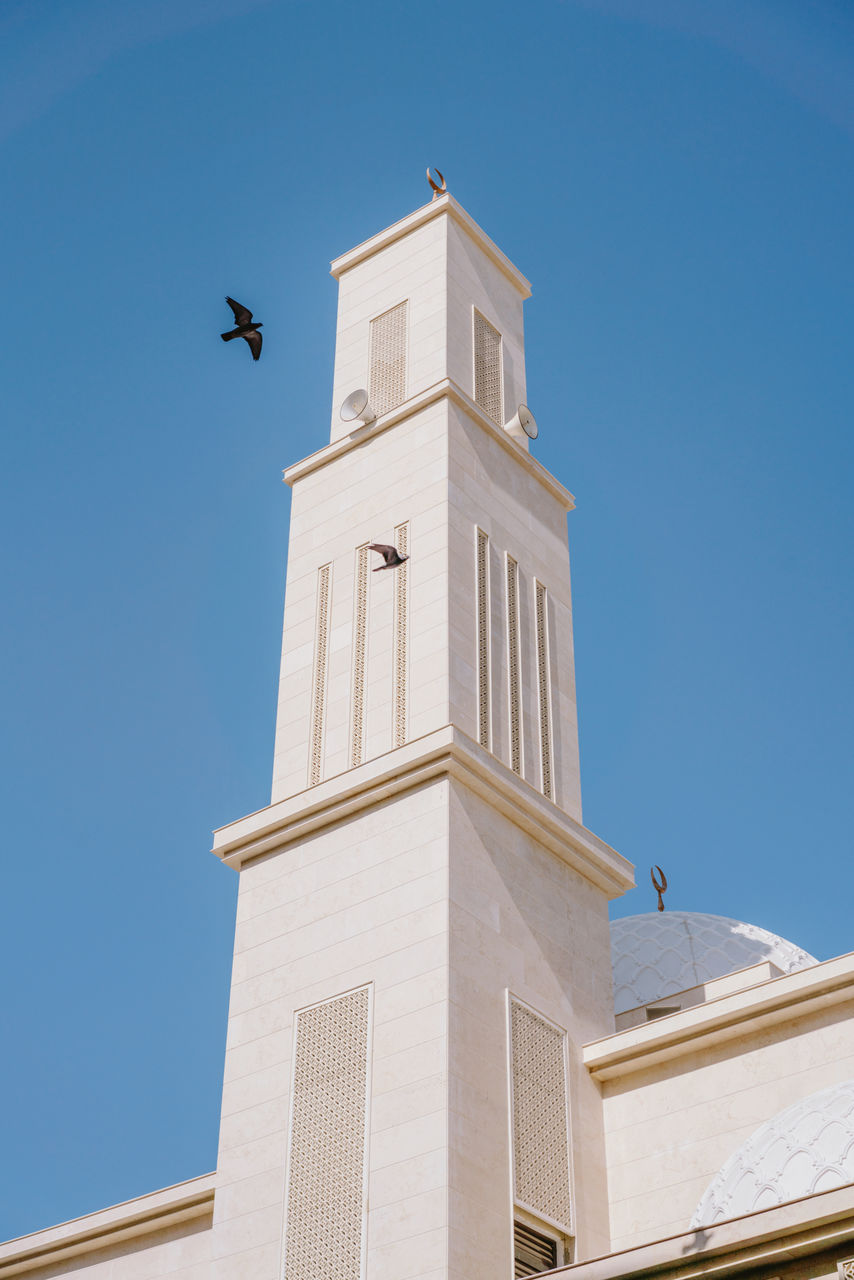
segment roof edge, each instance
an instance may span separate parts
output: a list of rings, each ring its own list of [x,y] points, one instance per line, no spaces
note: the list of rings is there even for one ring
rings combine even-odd
[[[145,1235],[180,1222],[212,1215],[216,1174],[210,1173],[192,1179],[5,1242],[0,1245],[0,1277],[8,1277],[41,1267],[52,1266],[65,1259],[107,1247],[122,1240]]]
[[[471,238],[513,284],[524,300],[531,296],[531,284],[464,208],[449,193],[445,193],[333,260],[330,265],[330,272],[337,281],[345,272],[430,221],[442,215],[448,215],[469,234]]]

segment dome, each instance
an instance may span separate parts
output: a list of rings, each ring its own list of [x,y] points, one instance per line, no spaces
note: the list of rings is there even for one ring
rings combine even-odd
[[[782,1111],[763,1125],[727,1160],[700,1200],[691,1223],[691,1229],[706,1227],[720,1221],[767,1208],[839,1186],[854,1182],[854,1080],[848,1080],[808,1096]]]
[[[662,999],[765,960],[772,962],[786,974],[817,964],[814,957],[787,941],[757,926],[715,915],[665,910],[618,919],[611,923],[612,958],[616,1014]]]

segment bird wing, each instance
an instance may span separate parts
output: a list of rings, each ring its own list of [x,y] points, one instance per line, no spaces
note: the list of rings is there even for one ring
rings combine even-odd
[[[240,304],[230,297],[226,296],[226,301],[234,313],[235,321],[238,325],[245,325],[251,323],[252,319],[252,312]]]
[[[262,346],[262,336],[259,332],[255,331],[251,333],[243,335],[249,346],[252,352],[253,358],[256,362],[259,359]]]
[[[397,555],[397,548],[384,544],[369,544],[368,549],[375,551],[381,554],[387,564],[393,561]]]

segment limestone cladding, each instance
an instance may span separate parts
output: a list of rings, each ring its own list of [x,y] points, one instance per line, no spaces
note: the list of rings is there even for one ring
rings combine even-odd
[[[47,1266],[28,1267],[23,1273],[31,1280],[52,1279],[63,1274],[71,1274],[84,1280],[158,1280],[167,1275],[173,1280],[210,1280],[211,1225],[209,1219],[199,1219],[114,1243],[107,1238],[102,1247],[60,1263],[50,1260]],[[21,1273],[16,1270],[9,1269],[8,1276]]]
[[[30,1280],[45,1280],[70,1273],[88,1280],[157,1280],[166,1274],[175,1280],[210,1280],[211,1223],[215,1178],[212,1174],[164,1189],[0,1245],[0,1276],[5,1280],[24,1275]]]
[[[793,1001],[792,1018],[757,1027],[750,1019],[743,1023],[741,1033],[705,1048],[686,1042],[680,1055],[616,1078],[602,1080],[612,1228],[612,1248],[619,1250],[685,1231],[703,1193],[729,1156],[763,1123],[786,1107],[824,1087],[854,1077],[854,999],[850,997],[804,1011]],[[798,974],[766,984],[768,989],[805,977]],[[656,1024],[663,1032],[666,1018]],[[673,1017],[687,1018],[695,1011]]]
[[[448,781],[438,779],[254,860],[241,871],[228,1035],[213,1236],[214,1280],[277,1280],[281,1267],[294,1019],[297,1010],[371,983],[373,1010],[369,1077],[367,1275],[373,1280],[427,1279],[443,1267],[448,1212],[447,1153]]]
[[[400,303],[407,300],[406,398],[412,396],[445,376],[447,333],[446,306],[447,236],[444,218],[428,222],[345,273],[340,279],[331,432],[332,441],[349,434],[353,426],[340,419],[340,405],[348,394],[360,387],[369,388],[370,321]]]
[[[522,774],[534,788],[541,790],[535,618],[535,580],[543,583],[547,590],[548,611],[554,801],[580,823],[581,806],[566,505],[542,486],[471,414],[455,405],[449,407],[449,544],[453,570],[450,583],[450,721],[477,739],[476,619],[474,529],[479,526],[489,537],[489,573],[491,604],[490,664],[492,753],[511,766],[506,584],[506,556],[513,556],[518,566],[519,649],[522,716]]]
[[[320,565],[331,564],[331,589],[321,778],[337,777],[351,766],[354,591],[357,547],[369,541],[394,542],[394,527],[407,523],[411,557],[407,569],[407,737],[417,738],[448,721],[448,512],[447,407],[436,402],[359,449],[354,449],[294,482],[272,802],[304,790],[309,782],[311,711],[317,624],[317,575]],[[372,571],[382,561],[369,552],[363,698],[363,759],[370,759],[392,749],[394,673],[393,667],[396,573]]]
[[[328,610],[320,780],[341,776],[352,762],[354,597],[357,547],[372,540],[392,541],[396,525],[408,523],[406,680],[407,740],[415,740],[450,722],[478,739],[475,529],[488,535],[490,750],[505,763],[511,764],[506,577],[506,555],[516,560],[522,721],[522,775],[535,789],[542,789],[540,756],[534,583],[546,588],[547,609],[553,799],[579,823],[581,810],[566,501],[520,460],[525,455],[486,428],[480,416],[446,396],[375,436],[294,480],[272,801],[302,792],[310,784],[318,638],[318,569],[331,564],[331,602]],[[372,552],[367,591],[362,725],[363,760],[379,757],[393,747],[395,573],[373,573],[377,557]]]
[[[600,1091],[581,1064],[580,1047],[588,1038],[612,1029],[609,939],[606,895],[465,786],[454,780],[450,800],[449,1180],[452,1190],[448,1276],[456,1280],[490,1280],[510,1273],[512,1216],[511,1157],[508,1100],[508,993],[527,1003],[568,1033],[570,1120],[578,1257],[590,1257],[608,1250],[607,1191]]]
[[[481,245],[456,221],[447,219],[447,376],[470,394],[474,396],[473,351],[473,307],[477,309],[502,335],[503,401],[506,419],[512,418],[518,404],[526,401],[526,382],[523,319],[523,295],[516,284],[492,263]]]
[[[331,432],[332,441],[346,437],[353,428],[340,420],[340,404],[355,388],[370,386],[370,322],[404,301],[408,302],[405,395],[407,400],[447,377],[473,396],[473,308],[477,308],[502,336],[504,385],[502,397],[511,417],[516,405],[525,399],[525,377],[522,305],[530,290],[527,282],[449,195],[406,218],[333,264],[333,274],[339,279],[339,293]]]

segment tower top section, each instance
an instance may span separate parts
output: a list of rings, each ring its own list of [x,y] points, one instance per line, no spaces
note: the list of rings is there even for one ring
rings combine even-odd
[[[372,413],[381,417],[447,379],[471,399],[501,428],[525,399],[525,371],[522,305],[532,292],[528,280],[451,195],[446,192],[331,262],[331,274],[340,282],[331,430],[332,442],[351,434],[353,423],[341,420],[341,405],[356,389],[365,388]]]
[[[516,286],[523,300],[531,296],[531,285],[527,279],[449,192],[441,195],[339,257],[332,261],[329,272],[339,281],[345,272],[434,219],[448,217],[454,220]]]

